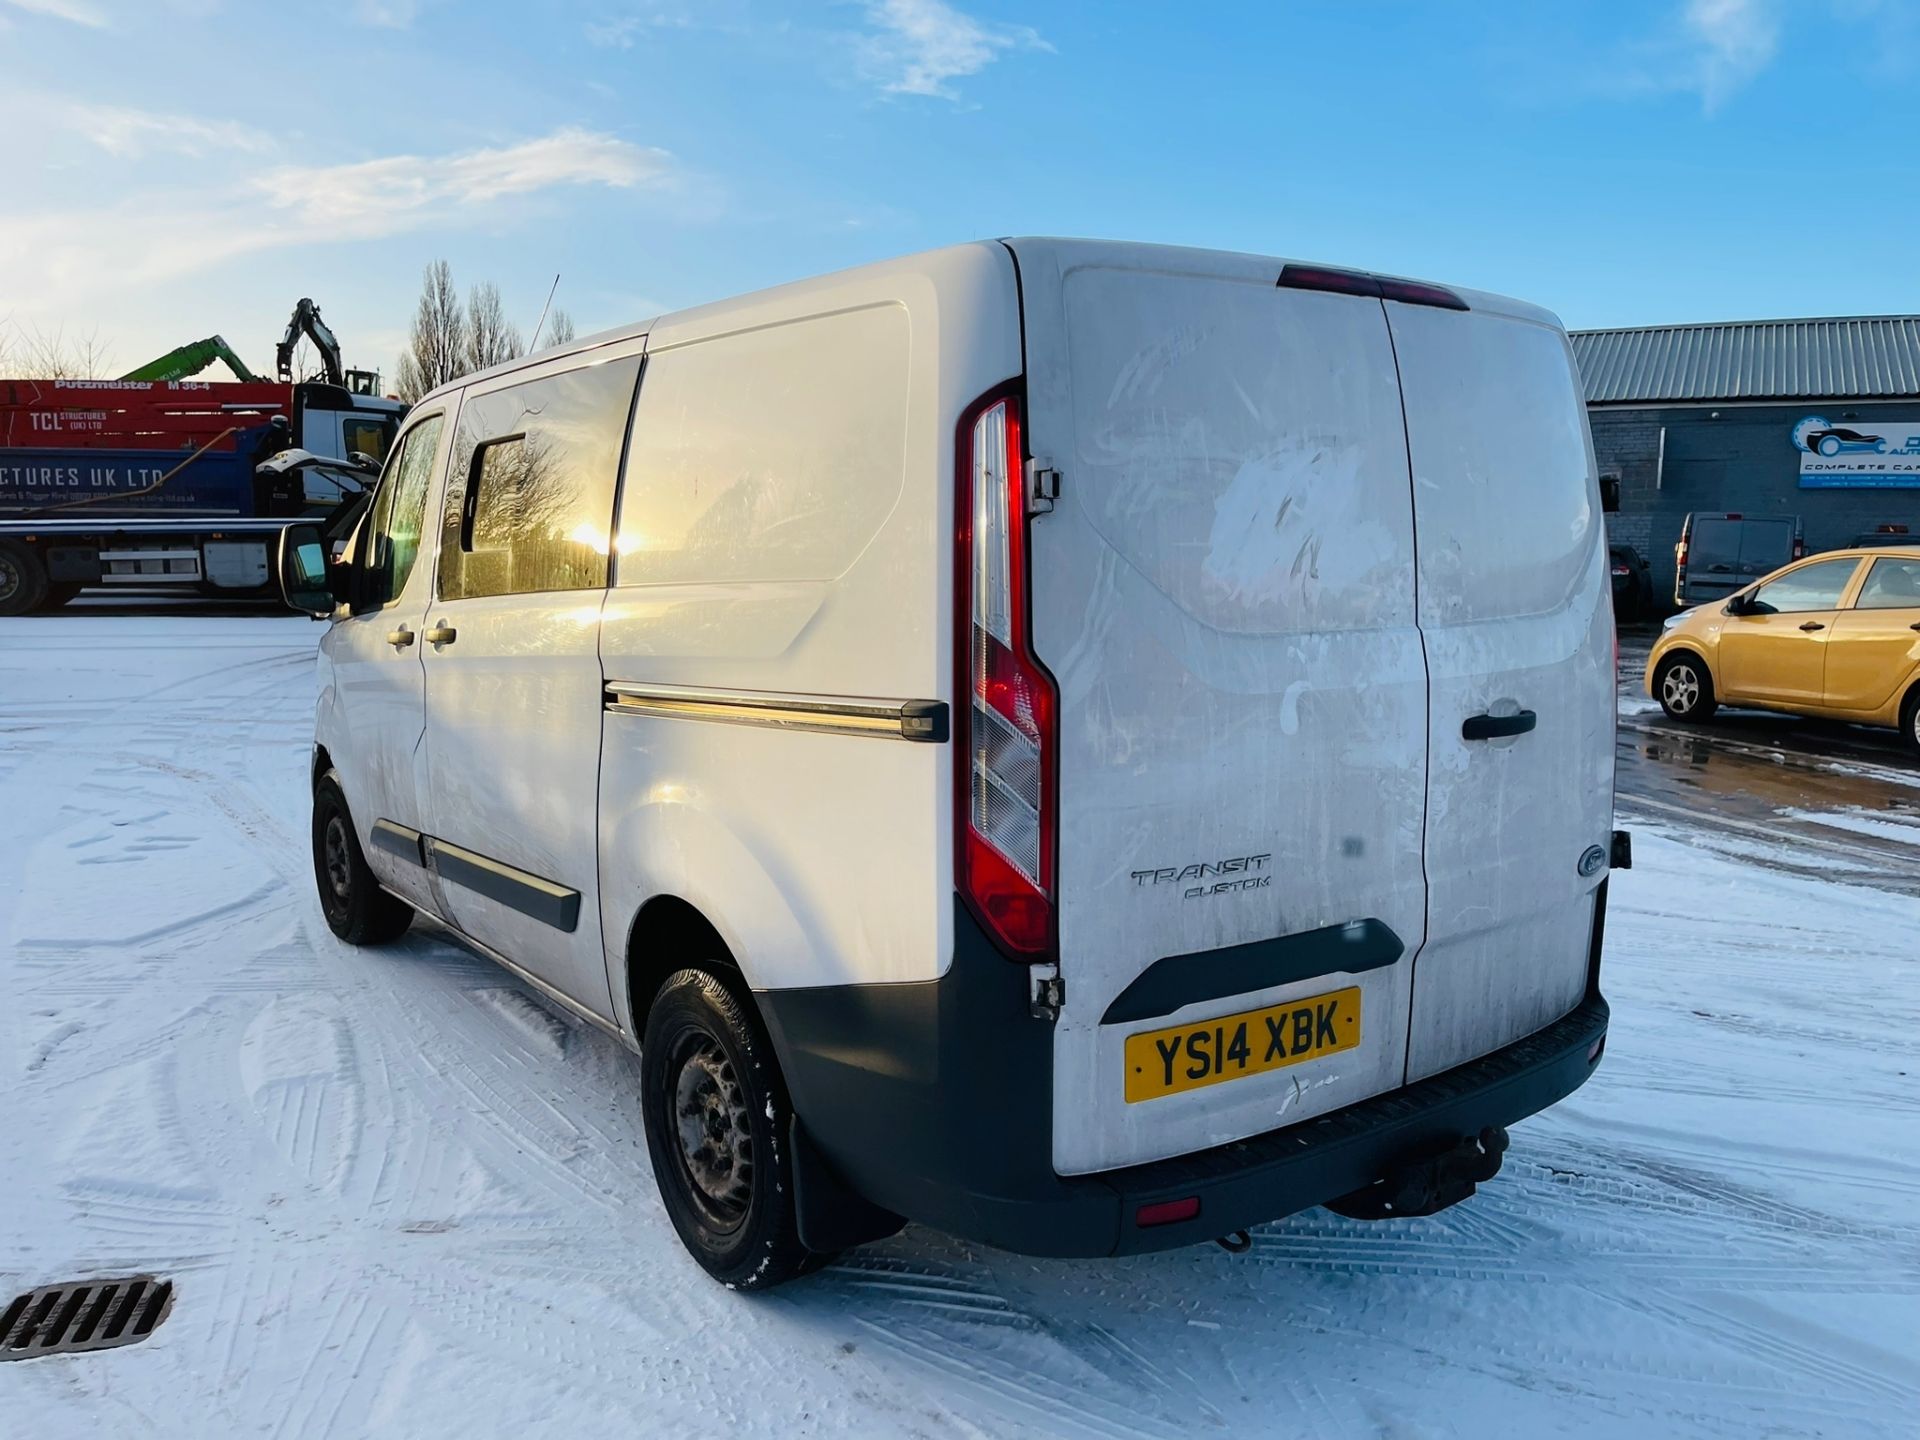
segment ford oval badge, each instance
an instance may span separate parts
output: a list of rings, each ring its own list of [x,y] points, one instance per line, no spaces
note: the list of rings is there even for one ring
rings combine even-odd
[[[1607,852],[1601,847],[1596,845],[1588,848],[1581,857],[1578,863],[1578,873],[1585,878],[1590,878],[1598,873],[1607,865]]]

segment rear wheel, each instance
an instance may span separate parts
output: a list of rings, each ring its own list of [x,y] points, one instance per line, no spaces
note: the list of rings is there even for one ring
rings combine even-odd
[[[1683,652],[1664,659],[1656,675],[1655,694],[1666,714],[1677,720],[1692,722],[1709,719],[1717,708],[1711,676],[1704,662],[1691,653]]]
[[[41,607],[46,598],[48,587],[47,574],[38,556],[30,546],[10,539],[0,539],[0,616],[13,616],[27,614]]]
[[[1920,751],[1920,686],[1916,686],[1908,696],[1902,709],[1901,732],[1908,747],[1913,750]]]
[[[714,974],[689,967],[667,978],[648,1014],[641,1055],[645,1130],[657,1184],[669,1217],[687,1250],[711,1276],[732,1288],[761,1290],[806,1272],[820,1262],[799,1240],[791,1159],[787,1143],[792,1109],[771,1046],[753,1011]]]
[[[312,844],[316,883],[327,924],[336,936],[354,945],[376,945],[396,939],[408,929],[413,919],[413,908],[381,888],[361,850],[347,805],[335,774],[330,772],[319,780],[314,793]]]

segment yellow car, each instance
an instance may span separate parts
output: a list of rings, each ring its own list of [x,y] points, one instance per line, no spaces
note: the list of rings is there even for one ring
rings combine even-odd
[[[1908,548],[1863,549],[1817,555],[1781,568],[1724,600],[1700,605],[1669,618],[1647,661],[1647,691],[1673,719],[1706,720],[1721,703],[1789,712],[1898,729],[1909,745],[1920,749],[1920,549]]]

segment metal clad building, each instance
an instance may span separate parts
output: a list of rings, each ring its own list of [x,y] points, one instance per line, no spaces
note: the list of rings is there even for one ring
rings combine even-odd
[[[1635,546],[1651,563],[1656,597],[1672,599],[1675,544],[1688,511],[1802,517],[1809,551],[1836,547],[1883,524],[1903,524],[1920,534],[1920,315],[1706,324],[1575,332],[1571,340],[1583,374],[1600,473],[1620,480],[1620,509],[1607,517],[1612,539]]]

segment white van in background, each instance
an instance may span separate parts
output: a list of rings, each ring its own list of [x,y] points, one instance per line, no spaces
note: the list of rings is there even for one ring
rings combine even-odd
[[[356,944],[392,939],[424,911],[564,1007],[640,1049],[640,1096],[659,1191],[687,1248],[728,1284],[769,1285],[909,1219],[1035,1255],[1113,1256],[1216,1238],[1319,1203],[1369,1216],[1430,1214],[1495,1173],[1509,1126],[1583,1084],[1602,1053],[1608,1013],[1597,983],[1607,872],[1626,852],[1611,827],[1614,705],[1607,551],[1581,393],[1563,330],[1546,312],[1492,296],[1252,256],[1121,244],[1021,238],[945,249],[701,307],[456,382],[417,404],[343,563],[329,568],[316,532],[288,532],[289,600],[327,617],[313,773],[316,876],[329,925]]]

